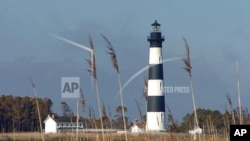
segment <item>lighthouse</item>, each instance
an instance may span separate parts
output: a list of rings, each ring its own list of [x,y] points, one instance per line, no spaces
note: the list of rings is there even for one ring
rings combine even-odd
[[[165,131],[165,101],[164,94],[163,89],[164,91],[163,85],[164,81],[163,80],[163,73],[162,52],[162,42],[164,41],[164,37],[161,35],[160,24],[155,21],[151,26],[151,30],[150,34],[147,39],[148,40],[150,44],[149,51],[149,61],[148,82],[148,87],[147,108],[147,115],[146,130],[149,131],[157,131],[155,132]]]

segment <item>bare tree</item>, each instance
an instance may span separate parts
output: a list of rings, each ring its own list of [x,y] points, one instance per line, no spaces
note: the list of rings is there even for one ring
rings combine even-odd
[[[61,108],[63,116],[65,116],[70,117],[74,115],[74,114],[71,109],[69,105],[64,101],[62,102],[61,103]]]

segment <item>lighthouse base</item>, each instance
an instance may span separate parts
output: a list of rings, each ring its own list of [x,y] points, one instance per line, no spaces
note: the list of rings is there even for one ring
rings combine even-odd
[[[146,127],[146,131],[153,132],[164,132],[166,131],[165,124],[164,112],[147,112],[147,118]]]

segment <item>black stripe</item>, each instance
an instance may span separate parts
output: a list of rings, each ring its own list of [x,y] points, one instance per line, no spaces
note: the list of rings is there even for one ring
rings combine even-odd
[[[157,48],[162,48],[162,41],[160,40],[150,40],[150,48],[159,47]]]
[[[163,64],[152,64],[154,65],[151,64],[149,68],[149,75],[148,79],[150,80],[155,79],[159,79],[163,80]]]
[[[150,48],[153,47],[162,47],[162,43],[164,40],[164,38],[161,34],[161,32],[151,32],[150,36],[148,36],[148,40],[150,43]]]
[[[147,101],[147,112],[165,112],[165,101],[164,96],[148,96]]]

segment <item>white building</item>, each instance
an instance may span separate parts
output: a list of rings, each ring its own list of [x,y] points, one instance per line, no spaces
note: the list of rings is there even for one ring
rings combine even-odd
[[[145,124],[141,123],[139,123],[137,121],[133,122],[133,125],[129,128],[129,132],[132,133],[141,133],[145,131]]]
[[[200,127],[196,127],[192,130],[189,130],[189,134],[193,135],[196,134],[202,134],[202,129]]]
[[[57,131],[57,124],[55,120],[51,117],[48,115],[47,120],[46,118],[44,122],[45,126],[45,130],[44,128],[45,133],[56,133]]]
[[[129,132],[134,133],[141,133],[143,131],[135,124],[131,126],[129,130]]]
[[[46,133],[56,133],[61,131],[59,130],[63,130],[67,132],[68,131],[73,131],[71,130],[67,130],[70,129],[75,129],[77,128],[77,124],[76,119],[72,119],[69,117],[61,116],[53,118],[55,117],[53,115],[52,118],[49,114],[48,116],[44,121],[45,126],[44,131]],[[83,121],[79,121],[78,123],[78,127],[79,129],[83,129]]]

